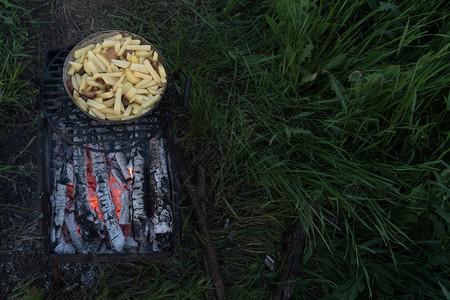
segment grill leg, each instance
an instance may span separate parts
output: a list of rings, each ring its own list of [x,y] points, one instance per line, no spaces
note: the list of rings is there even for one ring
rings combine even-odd
[[[63,284],[63,282],[60,274],[59,269],[57,264],[55,264],[54,266],[53,264],[53,269],[55,280],[56,285],[58,286],[62,286]]]

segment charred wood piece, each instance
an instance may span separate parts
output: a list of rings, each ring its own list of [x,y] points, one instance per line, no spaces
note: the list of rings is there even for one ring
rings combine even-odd
[[[108,237],[113,247],[116,251],[121,252],[124,246],[125,240],[124,236],[118,222],[115,212],[115,206],[111,197],[111,192],[109,188],[109,183],[106,171],[106,157],[104,153],[98,152],[90,152],[93,171],[93,175],[95,176],[97,182],[96,187],[98,202],[103,216],[106,229],[108,233]]]
[[[152,138],[150,141],[150,174],[149,178],[150,192],[150,196],[153,201],[153,214],[151,218],[154,235],[152,241],[153,247],[153,251],[161,251],[164,247],[165,244],[170,244],[171,234],[173,230],[173,220],[172,209],[170,203],[170,186],[166,150],[166,144],[164,138]]]
[[[149,229],[148,226],[148,218],[145,211],[144,196],[144,169],[145,161],[142,155],[137,151],[132,161],[133,169],[133,178],[131,188],[132,217],[132,227],[133,233],[135,240],[139,242],[143,242],[147,238]]]
[[[52,206],[52,222],[50,238],[51,243],[53,243],[60,237],[61,231],[61,227],[63,226],[64,220],[65,208],[66,204],[69,199],[66,194],[66,185],[60,184],[58,183],[53,193],[50,198]]]
[[[82,237],[86,242],[91,243],[98,237],[104,238],[104,228],[103,224],[96,213],[91,206],[88,194],[87,178],[86,151],[78,147],[74,151],[74,178],[75,176],[74,185],[74,199],[77,215],[77,219],[81,234]]]

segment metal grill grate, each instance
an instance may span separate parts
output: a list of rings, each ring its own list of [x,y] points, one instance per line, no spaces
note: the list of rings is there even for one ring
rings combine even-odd
[[[102,152],[108,152],[112,150],[128,150],[140,144],[147,143],[150,137],[156,135],[167,123],[171,115],[174,104],[181,97],[177,92],[174,81],[178,74],[170,73],[167,88],[165,93],[157,108],[153,110],[150,114],[137,120],[119,124],[109,124],[94,120],[82,113],[67,94],[64,88],[62,74],[65,59],[73,47],[73,46],[60,50],[50,61],[45,70],[40,83],[40,106],[45,116],[55,131],[62,136],[64,140],[71,144],[90,150],[97,148],[95,143],[101,143],[106,146]]]

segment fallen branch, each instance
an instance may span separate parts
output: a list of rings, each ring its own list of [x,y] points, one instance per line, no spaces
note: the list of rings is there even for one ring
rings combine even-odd
[[[290,299],[295,287],[294,281],[299,271],[300,265],[302,259],[306,241],[306,234],[302,226],[300,221],[298,221],[292,225],[289,231],[286,239],[287,247],[286,249],[287,259],[282,270],[280,274],[279,280],[280,284],[276,288],[272,298],[274,300],[285,300]]]
[[[182,181],[187,190],[192,203],[194,214],[197,220],[198,227],[203,239],[205,246],[205,250],[209,266],[212,273],[212,279],[215,293],[218,300],[226,299],[226,295],[224,282],[219,270],[220,270],[219,264],[216,253],[209,230],[207,226],[206,217],[203,212],[197,194],[197,190],[194,186],[191,177],[192,177],[187,168],[184,157],[178,150],[177,153],[179,160],[180,173]]]

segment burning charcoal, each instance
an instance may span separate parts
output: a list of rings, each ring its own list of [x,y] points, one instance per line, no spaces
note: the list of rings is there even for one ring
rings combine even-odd
[[[55,248],[55,252],[58,254],[75,254],[76,250],[72,245],[67,243],[63,241],[64,242],[59,243]]]
[[[71,163],[66,163],[62,165],[59,178],[59,183],[66,185],[73,185],[73,178],[74,176],[73,171],[73,167]]]
[[[103,237],[103,233],[104,231],[102,222],[91,206],[88,195],[87,176],[86,153],[83,149],[76,147],[74,150],[74,171],[75,179],[74,200],[77,213],[77,217],[78,223],[83,240],[91,243],[98,237]]]
[[[126,183],[124,181],[122,173],[115,168],[112,168],[111,170],[111,174],[112,174],[114,178],[117,182],[122,188],[126,187]]]
[[[128,190],[124,190],[121,195],[121,208],[119,220],[119,224],[130,224],[130,195]]]
[[[66,157],[65,155],[67,161],[72,162],[73,158],[73,156],[74,146],[69,146],[66,153]],[[72,168],[72,174],[73,172],[73,167],[72,163],[70,163]],[[73,179],[72,177],[72,181],[73,183]]]
[[[65,215],[65,223],[70,234],[73,246],[74,246],[78,253],[83,254],[87,254],[88,251],[85,250],[83,240],[80,236],[77,230],[77,226],[75,218],[74,213],[70,213]]]
[[[125,181],[129,181],[131,177],[131,175],[127,165],[127,162],[125,156],[122,152],[116,152],[114,157],[119,166],[122,173],[123,177],[125,180]]]
[[[144,200],[144,191],[143,187],[144,183],[144,167],[145,163],[144,159],[140,153],[136,151],[136,154],[133,159],[133,175],[134,173],[131,189],[132,215],[132,225],[133,233],[135,240],[139,242],[143,242],[147,238],[148,232],[148,218],[145,211]]]
[[[121,252],[124,246],[125,240],[121,229],[117,220],[117,217],[115,213],[115,207],[111,197],[106,171],[106,157],[104,153],[91,151],[91,155],[93,174],[97,181],[97,189],[96,189],[98,200],[103,216],[109,239],[115,250]]]
[[[50,236],[50,240],[52,243],[56,241],[56,239],[60,236],[61,230],[64,220],[64,213],[66,204],[69,199],[66,194],[66,185],[58,183],[53,193],[50,198],[52,206],[52,219],[53,219],[51,232]]]
[[[125,249],[132,249],[137,250],[138,244],[132,237],[126,237],[125,240]]]
[[[154,236],[152,240],[154,251],[161,251],[165,242],[170,239],[173,228],[173,221],[172,210],[170,204],[170,190],[168,169],[165,140],[162,138],[152,138],[150,141],[150,172],[149,181],[151,197],[154,201],[152,221],[153,232]]]

